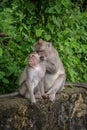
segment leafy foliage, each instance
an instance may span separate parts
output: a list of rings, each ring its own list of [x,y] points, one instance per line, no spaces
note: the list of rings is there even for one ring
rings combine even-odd
[[[13,91],[17,89],[18,87],[18,82],[19,76],[23,68],[27,63],[27,57],[33,48],[33,46],[37,39],[40,37],[46,40],[52,41],[54,46],[58,51],[61,58],[64,64],[66,71],[67,77],[67,81],[71,81],[72,82],[76,81],[81,82],[87,82],[87,13],[86,9],[84,5],[85,0],[76,1],[72,0],[53,0],[55,1],[47,0],[49,1],[45,0],[44,1],[40,0],[19,0],[21,1],[16,0],[12,1],[8,0],[4,1],[6,0],[0,2],[0,32],[4,32],[8,35],[5,37],[1,37],[0,40],[0,61],[1,65],[0,70],[0,93],[4,93]]]

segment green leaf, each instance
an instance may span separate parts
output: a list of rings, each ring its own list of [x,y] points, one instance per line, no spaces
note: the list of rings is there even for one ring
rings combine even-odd
[[[0,48],[0,56],[2,56],[3,52],[2,48]]]
[[[54,30],[54,25],[53,25],[49,23],[47,23],[46,28],[50,30],[51,32],[52,34]]]
[[[40,37],[42,34],[43,30],[40,28],[41,29],[36,29],[36,33],[35,31],[36,34],[36,37]]]
[[[51,36],[46,34],[45,36],[44,36],[46,40],[50,40],[51,38]]]
[[[9,81],[5,78],[4,77],[3,81],[5,84],[9,84]]]
[[[4,72],[0,72],[0,79],[4,79],[2,78],[6,75],[5,74]]]
[[[86,81],[87,81],[87,74],[84,74],[83,76]]]

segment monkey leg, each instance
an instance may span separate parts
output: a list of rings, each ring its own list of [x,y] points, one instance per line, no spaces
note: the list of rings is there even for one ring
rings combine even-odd
[[[34,93],[36,99],[41,99],[42,97],[39,84],[37,84],[39,85],[35,88]]]
[[[27,90],[28,94],[29,92],[31,103],[36,103],[35,94],[34,95],[35,84],[31,82],[28,80],[26,80]]]
[[[35,98],[38,99],[42,99],[42,95],[41,95],[40,91],[39,91],[35,93]]]
[[[28,91],[26,91],[25,96],[25,98],[30,99],[30,95]]]
[[[39,83],[38,85],[39,87],[39,91],[41,94],[41,96],[43,96],[45,92],[45,86],[44,88],[45,82],[44,76]]]
[[[47,95],[48,96],[49,94],[49,98],[52,102],[53,100],[54,102],[56,93],[62,90],[64,86],[65,82],[65,74],[62,74],[58,76],[58,77],[51,88],[49,89],[45,95]]]
[[[20,95],[25,96],[27,89],[25,82],[19,87],[19,91]]]
[[[44,84],[45,80],[44,82],[44,76],[40,81],[35,89],[34,94],[35,92],[35,98],[40,99],[42,99],[42,95],[43,96],[45,92],[43,91],[45,91],[44,88]]]
[[[34,93],[34,88],[32,87],[33,88],[29,88],[30,94],[31,103],[36,103],[36,101]]]

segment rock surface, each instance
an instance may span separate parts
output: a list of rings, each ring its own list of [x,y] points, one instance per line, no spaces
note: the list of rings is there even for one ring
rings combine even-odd
[[[56,95],[56,100],[53,102],[48,101],[50,100],[42,100],[38,101],[36,105],[32,106],[30,105],[30,101],[20,96],[11,98],[1,98],[0,101],[0,130],[87,130],[87,90],[82,88],[70,88],[66,87],[62,92]]]

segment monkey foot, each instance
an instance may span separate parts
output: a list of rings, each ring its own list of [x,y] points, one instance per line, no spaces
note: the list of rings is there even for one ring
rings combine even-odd
[[[49,95],[43,95],[42,97],[45,101],[45,99],[49,99]]]
[[[55,93],[49,95],[49,100],[53,102],[54,100],[55,102]]]
[[[31,109],[35,108],[36,104],[37,103],[30,103],[29,106]]]

